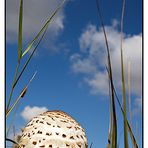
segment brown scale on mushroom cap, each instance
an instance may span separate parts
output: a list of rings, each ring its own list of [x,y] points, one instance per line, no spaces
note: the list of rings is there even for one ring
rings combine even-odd
[[[57,111],[48,111],[44,113],[39,115],[40,116],[35,117],[30,121],[29,122],[23,130],[21,137],[19,141],[19,146],[20,144],[21,148],[87,148],[87,141],[86,136],[84,130],[80,125],[80,124],[75,121],[71,116],[61,111],[55,110]]]

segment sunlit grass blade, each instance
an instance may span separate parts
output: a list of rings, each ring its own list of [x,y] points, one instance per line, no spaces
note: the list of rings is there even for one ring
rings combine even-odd
[[[121,27],[121,69],[122,83],[122,88],[123,102],[124,116],[124,147],[127,148],[128,148],[128,137],[127,124],[126,120],[127,116],[126,105],[126,92],[125,83],[124,68],[123,52],[123,44],[122,46],[123,42],[123,22],[124,18],[125,4],[125,0],[123,0],[122,8],[121,21],[121,25],[120,23]]]
[[[63,0],[61,4],[57,7],[50,17],[48,18],[46,22],[38,33],[35,37],[29,44],[27,48],[25,50],[22,55],[23,56],[30,50],[35,42],[38,38],[44,31],[48,26],[49,22],[50,24],[52,20],[57,13],[61,8],[65,1],[66,0]]]
[[[107,48],[107,57],[108,63],[109,75],[111,87],[111,91],[112,105],[113,121],[112,137],[112,142],[110,143],[112,143],[111,147],[116,148],[117,148],[117,125],[116,112],[115,101],[114,96],[113,83],[112,72],[112,68],[110,55],[110,51],[108,43],[108,41],[104,25],[102,16],[101,11],[99,5],[99,0],[96,0],[97,7],[99,19],[100,19],[101,25],[102,27],[105,40],[106,50]]]
[[[26,93],[28,88],[30,84],[34,78],[36,74],[36,71],[32,77],[29,82],[24,88],[21,92],[19,96],[14,102],[10,108],[6,113],[6,118],[9,114],[14,108],[17,104],[21,98],[23,98]]]
[[[18,76],[14,84],[14,87],[16,85],[23,73],[29,63],[33,56],[35,52],[40,44],[40,43],[45,35],[47,30],[47,28],[46,28],[43,33],[36,45],[33,50],[29,57],[26,61],[24,65],[23,66],[23,67],[18,75]]]
[[[18,62],[20,62],[22,55],[22,33],[23,19],[23,0],[20,0],[20,4],[19,17],[19,22],[18,35]]]

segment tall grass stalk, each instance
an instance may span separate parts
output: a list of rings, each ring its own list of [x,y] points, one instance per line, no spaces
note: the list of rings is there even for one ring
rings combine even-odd
[[[122,82],[122,88],[123,102],[124,116],[124,147],[126,148],[130,147],[128,145],[128,137],[127,126],[126,117],[127,119],[126,102],[126,91],[125,84],[124,67],[123,52],[123,23],[124,19],[125,5],[125,0],[123,0],[122,9],[121,20],[120,24],[121,30],[121,68]]]
[[[128,65],[128,104],[129,108],[130,120],[130,125],[132,129],[132,115],[131,102],[131,63],[129,60]]]
[[[131,127],[128,121],[127,117],[125,118],[127,125],[127,129],[130,135],[132,141],[132,145],[133,143],[134,148],[138,148],[138,145],[136,139],[134,135]],[[123,117],[125,117],[125,115],[124,110],[121,104],[115,89],[115,86],[114,89],[115,96],[119,105],[120,109],[122,113]]]
[[[96,0],[98,13],[100,21],[101,21],[101,25],[103,29],[103,33],[105,38],[105,42],[107,50],[107,58],[108,62],[107,71],[110,79],[111,89],[111,96],[112,104],[113,120],[113,126],[111,138],[112,138],[111,144],[111,148],[116,148],[117,146],[117,125],[116,112],[115,101],[114,99],[116,98],[122,113],[124,120],[125,129],[124,132],[125,138],[124,142],[126,146],[125,147],[127,148],[128,146],[128,142],[127,129],[129,133],[132,141],[133,146],[136,148],[138,148],[138,146],[135,137],[133,133],[130,125],[127,118],[126,113],[124,110],[126,106],[126,103],[122,108],[122,106],[115,90],[114,83],[113,84],[112,69],[110,57],[110,52],[107,37],[105,30],[105,29],[102,17],[101,12],[99,5],[99,1]],[[122,9],[121,26],[121,48],[122,46],[122,35],[123,21],[124,13],[125,1],[123,1]],[[126,94],[125,89],[124,74],[124,70],[123,63],[121,63],[121,68],[123,73],[122,74],[122,82],[124,82],[123,84],[124,94]],[[122,47],[121,50],[121,62],[123,62],[123,58]]]
[[[112,67],[110,55],[110,51],[108,43],[107,35],[105,29],[102,16],[101,10],[99,4],[100,6],[99,0],[96,0],[97,7],[99,19],[100,20],[103,31],[104,36],[105,40],[105,45],[106,45],[108,65],[106,66],[108,66],[109,74],[111,89],[111,93],[112,105],[113,121],[112,137],[111,147],[116,148],[117,148],[117,125],[116,112],[116,108],[115,104],[114,93],[113,86],[114,86],[113,82],[112,71]]]
[[[112,134],[112,128],[113,128],[113,113],[112,113],[111,85],[110,85],[110,79],[108,74],[108,79],[109,79],[109,82],[108,83],[109,83],[109,113],[110,113],[109,131],[108,131],[108,144],[107,144],[107,148],[111,148],[111,139],[112,137],[111,137],[111,134]],[[109,74],[109,73],[108,73]]]

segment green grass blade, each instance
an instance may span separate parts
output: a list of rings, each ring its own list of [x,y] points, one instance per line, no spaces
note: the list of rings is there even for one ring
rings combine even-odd
[[[6,111],[7,112],[9,108],[11,101],[11,100],[15,86],[15,84],[14,86],[17,76],[20,63],[18,63],[16,67],[16,68],[13,81],[11,88],[10,94],[8,100]]]
[[[47,29],[48,28],[46,28],[43,33],[38,42],[34,48],[31,54],[27,60],[26,61],[24,65],[23,66],[23,67],[20,72],[14,84],[14,86],[15,86],[21,77],[23,73],[28,65],[33,56],[39,45],[46,33]]]
[[[14,77],[14,78],[11,89],[10,94],[8,100],[6,111],[8,111],[11,101],[12,95],[13,95],[14,87],[15,87],[14,84],[16,80],[17,76],[20,63],[20,62],[22,55],[22,33],[23,19],[23,0],[20,0],[20,4],[19,17],[19,21],[18,36],[18,61],[15,72]]]
[[[18,62],[20,62],[22,55],[22,33],[23,19],[23,0],[20,0],[20,4],[19,17],[19,22],[18,35]]]
[[[111,139],[112,137],[111,136],[112,135],[112,128],[113,128],[113,124],[112,123],[113,123],[113,113],[112,113],[111,85],[110,85],[110,79],[108,74],[108,78],[109,78],[109,98],[110,100],[109,100],[110,123],[109,123],[109,131],[108,131],[108,144],[107,144],[107,148],[111,148],[111,141],[112,139]],[[109,74],[109,73],[108,73]]]
[[[59,5],[48,19],[41,29],[35,37],[29,44],[27,48],[25,50],[22,55],[22,57],[30,50],[35,42],[38,38],[44,31],[48,26],[49,22],[50,24],[52,20],[57,13],[61,8],[63,5],[65,1],[66,0],[63,0],[61,4]]]
[[[122,82],[122,88],[123,102],[124,116],[123,115],[124,121],[124,147],[127,148],[128,148],[128,133],[126,118],[127,118],[126,107],[127,109],[126,104],[126,94],[125,81],[124,76],[125,78],[124,73],[124,67],[123,52],[123,45],[122,47],[123,42],[122,44],[123,38],[123,22],[124,16],[125,4],[125,0],[123,0],[122,8],[121,23],[121,68]]]
[[[110,54],[110,51],[108,41],[107,36],[104,25],[102,16],[99,4],[99,0],[96,0],[97,7],[99,19],[100,19],[101,25],[102,27],[105,40],[105,43],[107,51],[108,69],[109,67],[109,75],[111,86],[111,91],[112,105],[113,121],[112,137],[112,146],[110,147],[117,148],[117,124],[116,113],[116,109],[114,96],[114,92],[113,88],[114,84],[113,84],[112,69]]]
[[[132,130],[128,121],[129,120],[126,120],[127,124],[127,127],[131,138],[132,142],[134,148],[138,148],[138,145],[134,135],[133,134]]]
[[[131,138],[133,146],[135,147],[133,148],[138,148],[138,145],[136,139],[134,135],[131,127],[128,121],[127,116],[125,119],[127,124],[127,128]],[[124,111],[119,99],[114,86],[113,84],[113,88],[115,96],[115,97],[118,103],[123,116],[125,116],[124,113]],[[109,75],[109,71],[106,67],[108,73]]]
[[[134,135],[131,127],[129,123],[127,118],[125,118],[127,124],[127,128],[131,138],[133,146],[135,147],[133,148],[138,148],[138,143],[137,145],[136,139]],[[121,104],[116,92],[115,87],[113,88],[114,90],[115,96],[119,105],[121,111],[123,116],[125,116],[124,113],[125,115],[124,110]]]
[[[131,138],[133,146],[135,147],[133,148],[138,148],[138,143],[137,145],[136,139],[134,135],[131,127],[129,123],[127,118],[125,118],[127,124],[127,128]],[[113,85],[113,89],[114,91],[115,97],[118,103],[123,116],[126,116],[123,114],[125,114],[122,106],[119,99],[114,86]],[[109,72],[107,68],[108,74]]]

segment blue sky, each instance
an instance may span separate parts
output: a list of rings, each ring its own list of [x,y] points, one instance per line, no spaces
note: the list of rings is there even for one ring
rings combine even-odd
[[[105,48],[103,41],[102,31],[100,30],[95,1],[87,0],[83,1],[77,0],[73,0],[68,2],[51,25],[46,36],[39,47],[35,56],[34,56],[19,83],[14,93],[13,99],[17,97],[19,93],[28,82],[35,71],[37,71],[37,75],[31,84],[25,96],[21,101],[14,123],[17,131],[26,124],[25,120],[28,116],[22,116],[25,107],[30,105],[30,115],[31,113],[31,109],[35,106],[39,108],[44,107],[50,110],[63,110],[75,118],[84,128],[86,132],[89,144],[93,141],[93,147],[106,147],[109,122],[109,109],[108,90],[106,84],[106,74],[104,70],[105,62]],[[139,144],[141,148],[141,111],[140,107],[141,99],[141,53],[142,13],[142,2],[139,0],[136,1],[132,0],[127,2],[126,7],[124,27],[124,42],[126,51],[125,52],[125,64],[127,67],[128,60],[131,59],[132,75],[132,95],[133,123],[134,133],[136,133],[136,123],[138,117],[138,129],[140,136]],[[107,31],[109,37],[110,45],[112,49],[112,59],[115,81],[119,96],[121,97],[120,78],[120,64],[118,52],[119,42],[119,25],[121,10],[121,1],[113,1],[105,0],[101,2],[101,8],[103,13],[104,21]],[[7,7],[7,19],[8,17],[6,31],[7,31],[6,54],[6,82],[7,94],[9,93],[14,72],[17,61],[16,22],[17,21],[12,22],[17,18],[17,8],[14,12],[15,6],[9,4]],[[46,14],[48,17],[48,3],[46,0],[44,5],[43,3],[40,11],[32,7],[35,12],[27,18],[28,14],[24,19],[24,45],[28,42],[43,23],[42,15]],[[118,127],[119,133],[122,133],[122,115],[117,104]],[[54,9],[57,3],[51,1],[50,9]],[[121,137],[120,147],[123,147],[123,133]],[[8,18],[14,18],[11,22]],[[26,6],[30,5],[28,0]],[[18,1],[14,0],[16,3],[18,6]],[[36,7],[41,5],[36,3]],[[27,12],[27,7],[23,9]],[[34,18],[32,22],[29,18]],[[38,21],[41,17],[42,21]],[[30,29],[28,26],[30,23]],[[8,121],[10,121],[11,115]]]

